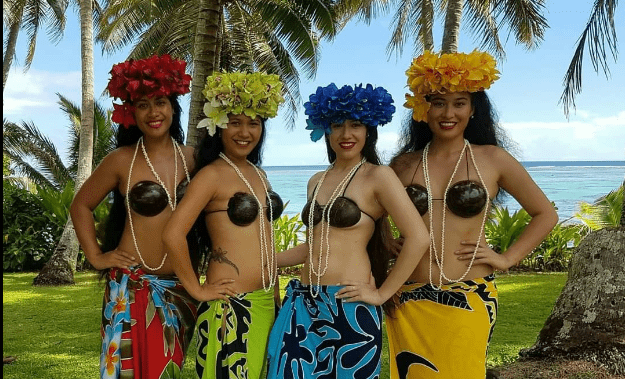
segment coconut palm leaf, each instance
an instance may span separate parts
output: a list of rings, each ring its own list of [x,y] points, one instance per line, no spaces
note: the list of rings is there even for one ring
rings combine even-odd
[[[223,3],[219,40],[220,69],[231,70],[260,70],[279,75],[285,84],[285,95],[288,105],[287,116],[292,127],[300,102],[298,66],[309,79],[314,76],[318,66],[318,52],[319,38],[332,38],[338,31],[333,4],[328,0],[287,1],[283,0],[234,0]],[[136,59],[155,54],[169,54],[187,61],[189,69],[193,69],[193,51],[200,1],[163,0],[159,1],[140,1],[118,0],[108,2],[99,24],[97,39],[102,42],[103,50],[109,52],[115,51],[131,43],[135,43],[128,56]]]
[[[64,164],[56,148],[50,139],[40,132],[40,130],[31,122],[22,122],[18,124],[4,120],[3,125],[3,153],[7,155],[11,159],[16,174],[25,176],[38,185],[50,187],[56,189],[62,189],[66,183],[74,180],[74,176]]]
[[[558,103],[563,105],[565,115],[568,118],[571,107],[575,110],[575,96],[581,92],[582,88],[582,66],[586,44],[588,44],[590,58],[595,72],[598,72],[600,68],[608,78],[610,74],[607,58],[607,51],[609,51],[616,62],[618,52],[618,48],[614,16],[617,6],[618,0],[596,0],[593,6],[590,18],[579,39],[578,44],[563,81],[564,90]]]
[[[617,227],[621,218],[624,196],[624,184],[606,195],[601,197],[591,204],[586,202],[579,203],[580,211],[573,215],[593,230],[597,230],[607,227]]]

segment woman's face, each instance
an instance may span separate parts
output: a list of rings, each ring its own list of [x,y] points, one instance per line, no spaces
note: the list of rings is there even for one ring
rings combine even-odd
[[[362,150],[363,150],[367,136],[367,127],[359,121],[351,120],[346,120],[342,123],[337,123],[331,124],[331,128],[332,132],[328,136],[332,150],[336,153],[338,159],[360,159]]]
[[[226,128],[221,130],[221,136],[225,154],[234,158],[246,158],[258,144],[263,128],[261,117],[252,118],[243,114],[236,115],[228,114],[229,121]]]
[[[429,100],[431,105],[427,117],[427,122],[435,138],[452,138],[464,135],[464,132],[473,113],[473,109],[471,103],[471,97],[469,92],[456,92],[452,93],[431,95]]]
[[[134,114],[135,120],[139,128],[146,137],[160,137],[168,133],[172,124],[173,114],[173,108],[171,102],[167,97],[163,96],[149,98],[144,96],[138,100],[134,101],[133,106],[136,108]]]

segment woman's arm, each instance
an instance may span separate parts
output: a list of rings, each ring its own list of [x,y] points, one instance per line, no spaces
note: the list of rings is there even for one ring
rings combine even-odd
[[[305,242],[283,252],[277,253],[277,265],[279,268],[284,267],[288,267],[298,265],[304,263],[308,255],[309,250],[309,246],[307,242]]]
[[[347,286],[339,292],[340,297],[349,297],[349,301],[362,301],[379,306],[394,295],[410,276],[423,256],[429,245],[429,237],[427,229],[422,219],[406,193],[402,184],[393,171],[389,167],[381,166],[377,170],[375,180],[371,183],[374,187],[376,198],[385,210],[392,218],[404,238],[404,242],[391,271],[382,285],[377,289],[367,286],[360,287],[354,283],[340,283]],[[352,288],[361,294],[351,297]]]
[[[207,281],[202,285],[200,284],[190,258],[188,245],[186,237],[201,212],[212,199],[220,182],[217,174],[212,170],[205,167],[197,173],[188,186],[185,195],[167,223],[163,231],[163,242],[172,260],[172,265],[175,273],[191,296],[200,301],[208,301],[218,299],[228,300],[228,296],[236,296],[231,284],[235,281],[231,279],[224,279],[212,284]]]
[[[108,252],[102,252],[97,242],[93,211],[107,195],[119,185],[121,171],[121,167],[128,167],[128,162],[125,162],[123,149],[117,149],[106,156],[89,178],[85,182],[75,196],[70,207],[70,213],[79,242],[89,262],[98,270],[114,267],[128,268],[136,263],[133,256],[127,252],[118,249]]]
[[[498,185],[513,196],[532,218],[529,223],[514,244],[503,254],[497,253],[481,242],[473,264],[490,264],[494,269],[506,270],[518,263],[534,249],[549,233],[558,221],[558,216],[552,204],[520,163],[503,149],[492,146],[492,151],[488,153],[488,159],[495,164],[499,174]],[[476,241],[463,241],[462,244],[468,246],[456,252],[460,259],[470,260],[475,248]]]

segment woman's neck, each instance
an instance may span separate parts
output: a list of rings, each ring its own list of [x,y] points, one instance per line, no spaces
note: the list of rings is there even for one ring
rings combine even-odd
[[[160,138],[149,138],[143,137],[143,143],[147,152],[149,153],[156,154],[163,151],[171,149],[172,143],[172,139],[169,134],[168,134]]]
[[[229,152],[224,151],[223,154],[233,163],[238,167],[241,168],[247,166],[247,156],[234,155],[229,153]]]
[[[352,168],[362,160],[362,156],[358,156],[350,159],[346,159],[337,157],[337,158],[334,163],[334,169],[338,171],[350,170]]]
[[[429,154],[438,155],[457,155],[464,147],[465,141],[463,137],[459,138],[456,138],[452,140],[446,139],[447,140],[434,138],[430,143],[429,150]]]

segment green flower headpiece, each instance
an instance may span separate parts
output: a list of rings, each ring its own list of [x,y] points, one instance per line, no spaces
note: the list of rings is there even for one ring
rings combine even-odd
[[[210,136],[214,136],[217,127],[227,129],[228,114],[244,114],[254,119],[258,116],[265,119],[275,117],[279,106],[284,100],[282,93],[283,84],[280,80],[278,75],[258,72],[252,73],[233,72],[229,73],[222,72],[213,74],[207,78],[205,87],[202,92],[207,100],[204,106],[204,113],[208,118],[202,120],[198,123],[197,128],[206,127]]]

